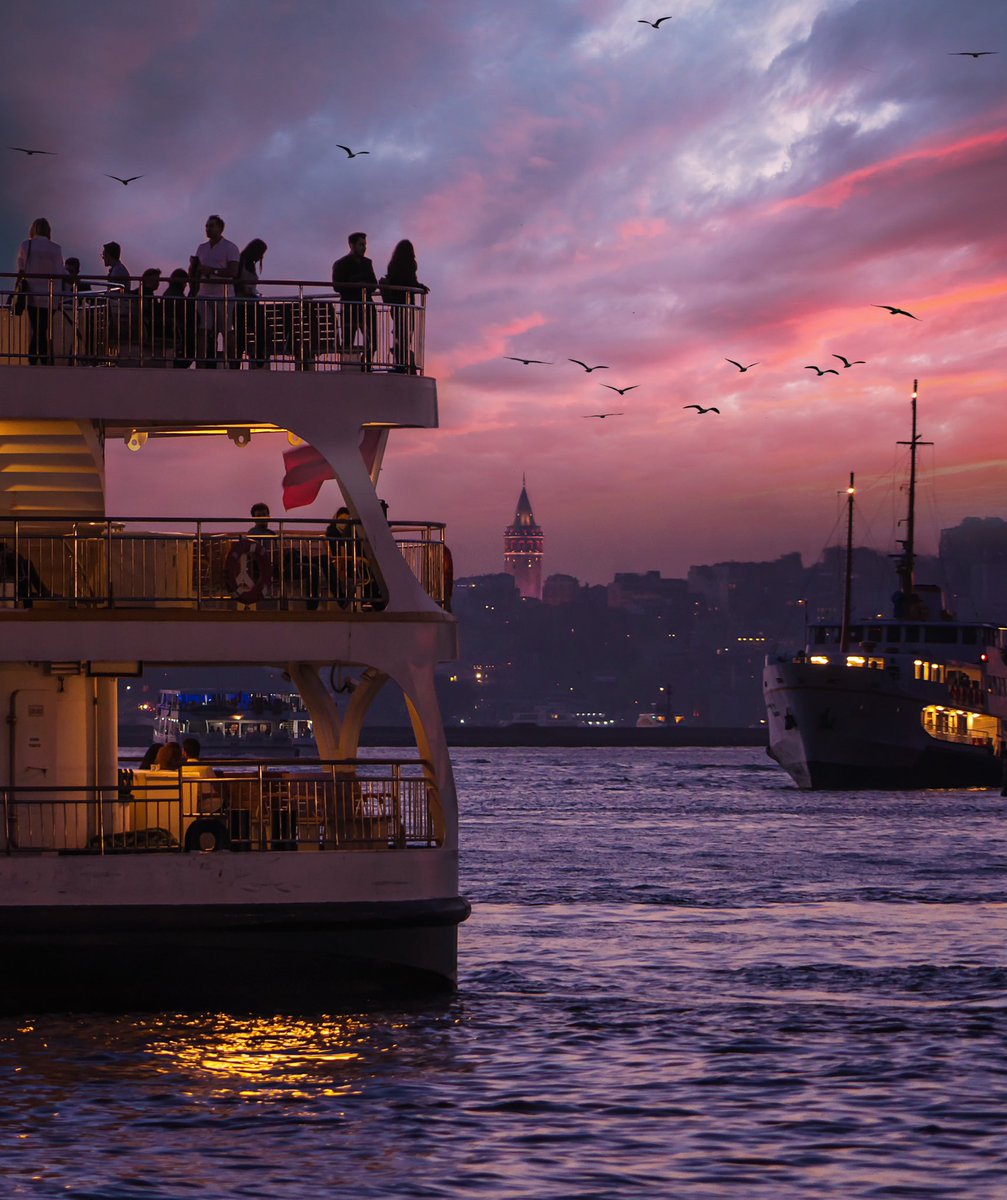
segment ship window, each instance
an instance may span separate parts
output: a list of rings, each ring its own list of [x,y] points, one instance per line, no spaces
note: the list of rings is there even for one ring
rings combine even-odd
[[[967,627],[961,630],[961,639],[964,644],[972,645],[976,644],[978,631],[975,628]]]
[[[863,640],[863,627],[860,625],[851,625],[849,628],[849,640],[852,642],[859,642]]]
[[[876,643],[882,639],[882,629],[878,626],[869,626],[866,630],[866,637],[862,639]]]
[[[955,643],[957,640],[957,628],[951,624],[926,627],[926,640],[931,643],[942,644]]]
[[[896,643],[902,640],[902,631],[900,626],[890,626],[885,629],[885,641],[889,643]]]
[[[919,626],[911,625],[904,626],[904,633],[903,640],[908,643],[919,642]]]

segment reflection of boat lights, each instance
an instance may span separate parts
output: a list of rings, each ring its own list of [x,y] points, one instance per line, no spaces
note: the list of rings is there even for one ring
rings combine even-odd
[[[394,1045],[394,1024],[375,1025],[352,1019],[311,1022],[272,1018],[231,1018],[222,1029],[200,1020],[172,1026],[170,1036],[152,1044],[151,1051],[163,1073],[175,1075],[180,1069],[207,1081],[215,1095],[231,1094],[254,1099],[310,1099],[320,1095],[341,1096],[359,1093],[367,1060]]]
[[[828,665],[830,661],[828,657],[823,655],[813,655],[809,658],[811,663],[817,665]]]

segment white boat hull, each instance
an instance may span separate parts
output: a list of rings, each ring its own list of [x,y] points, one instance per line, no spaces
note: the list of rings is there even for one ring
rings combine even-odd
[[[915,789],[929,787],[1000,787],[1003,774],[1003,763],[986,744],[939,740],[925,730],[921,716],[924,706],[947,700],[946,689],[919,680],[892,680],[885,672],[796,662],[769,661],[763,673],[769,732],[769,753],[803,789]]]

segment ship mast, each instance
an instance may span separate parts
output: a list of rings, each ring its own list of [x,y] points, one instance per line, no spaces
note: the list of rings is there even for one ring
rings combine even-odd
[[[915,600],[914,570],[915,564],[915,506],[917,451],[918,446],[932,443],[923,443],[917,432],[917,408],[918,380],[914,380],[911,400],[912,420],[911,440],[907,442],[898,442],[897,445],[908,445],[910,449],[910,469],[907,516],[905,521],[906,529],[906,538],[898,540],[903,549],[898,558],[896,570],[899,582],[898,597],[902,609],[911,608]],[[903,611],[896,615],[909,615]]]
[[[849,647],[849,633],[851,622],[852,594],[853,531],[855,486],[854,485],[854,474],[851,470],[849,486],[847,490],[847,529],[843,608],[840,644],[842,653],[846,653]]]

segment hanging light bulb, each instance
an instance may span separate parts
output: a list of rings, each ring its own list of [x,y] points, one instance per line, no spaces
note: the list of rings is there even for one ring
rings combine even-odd
[[[134,428],[126,440],[126,445],[128,449],[134,452],[139,451],[146,443],[148,439],[148,432],[140,431]]]

